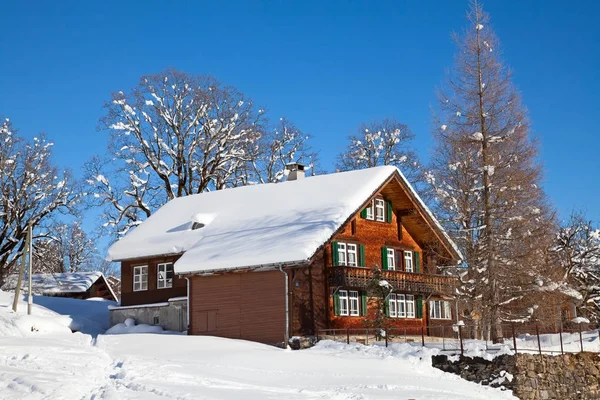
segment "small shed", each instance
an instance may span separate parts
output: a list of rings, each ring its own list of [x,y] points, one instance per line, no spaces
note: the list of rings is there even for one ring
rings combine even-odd
[[[32,292],[37,295],[83,299],[98,297],[113,301],[118,302],[118,299],[108,283],[103,273],[96,271],[89,272],[59,273],[32,274]],[[7,291],[14,291],[17,285],[18,275],[10,275],[1,289]],[[22,290],[26,292],[28,283],[27,276],[23,276]]]

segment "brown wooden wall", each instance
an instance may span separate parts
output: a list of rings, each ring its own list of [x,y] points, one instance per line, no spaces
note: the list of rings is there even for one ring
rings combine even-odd
[[[276,343],[284,341],[285,331],[285,314],[284,275],[279,271],[230,273],[227,274],[201,277],[197,276],[191,278],[190,321],[190,334],[201,335],[208,335],[256,341],[266,343]]]
[[[119,301],[112,296],[109,288],[106,281],[101,278],[95,281],[87,292],[88,296],[85,298],[96,297],[100,297],[104,299],[114,301]]]
[[[121,262],[121,305],[125,306],[165,302],[170,298],[183,296],[187,296],[187,284],[185,279],[174,275],[172,288],[157,289],[157,263],[174,262],[181,256],[166,256],[160,257],[131,260]],[[148,290],[133,292],[133,267],[148,265]]]
[[[327,301],[327,285],[324,255],[324,251],[320,250],[315,256],[309,266],[305,267],[288,270],[290,279],[291,329],[291,335],[315,335],[317,330],[324,329],[328,326],[329,312]]]

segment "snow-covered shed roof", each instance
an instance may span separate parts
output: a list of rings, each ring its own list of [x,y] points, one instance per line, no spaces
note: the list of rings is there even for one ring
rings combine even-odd
[[[89,272],[61,273],[32,274],[32,292],[40,295],[47,294],[74,293],[82,293],[87,291],[99,279],[105,279],[103,273],[96,271]],[[13,290],[17,287],[18,276],[16,273],[8,276],[5,283],[2,288],[4,290]],[[24,276],[21,287],[26,289],[28,282],[27,276]],[[107,282],[107,286],[112,294],[113,298],[117,299],[109,285]]]
[[[374,168],[316,176],[274,184],[265,184],[228,189],[181,197],[170,201],[124,237],[109,248],[108,259],[114,261],[172,254],[183,254],[175,263],[175,273],[205,272],[280,264],[287,264],[305,262],[396,172],[410,186],[396,167],[383,166]]]

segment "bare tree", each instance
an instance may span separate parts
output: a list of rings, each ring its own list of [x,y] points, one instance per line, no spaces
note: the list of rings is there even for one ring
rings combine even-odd
[[[393,119],[385,119],[381,121],[375,121],[368,124],[363,123],[358,129],[357,134],[349,137],[349,143],[345,151],[337,156],[336,169],[343,171],[354,170],[385,165],[391,165],[396,166],[401,170],[411,183],[415,184],[421,181],[422,176],[418,159],[411,145],[414,135],[407,126]]]
[[[469,25],[463,35],[454,35],[458,48],[455,65],[444,88],[439,92],[440,115],[436,116],[435,147],[428,179],[434,188],[438,200],[439,212],[462,249],[469,272],[464,277],[463,290],[473,308],[473,316],[498,327],[502,321],[526,318],[531,305],[524,300],[526,295],[532,292],[536,276],[544,276],[548,267],[544,262],[544,254],[551,242],[555,224],[553,212],[540,185],[542,170],[537,160],[537,144],[529,135],[529,123],[519,95],[512,84],[510,72],[502,64],[497,39],[489,24],[489,18],[478,2],[473,1],[468,15]],[[499,328],[492,331],[492,338],[499,341],[503,335]]]
[[[96,258],[98,257],[97,250],[94,239],[90,238],[77,221],[70,223],[66,223],[56,222],[52,224],[46,236],[38,241],[34,245],[34,255],[35,259],[34,266],[37,273],[68,272],[75,272],[95,269]]]
[[[600,323],[600,229],[595,229],[593,223],[586,218],[584,213],[574,211],[566,222],[561,226],[554,245],[552,249],[559,261],[562,272],[562,281],[579,294],[579,300],[577,306],[580,315],[587,317],[592,322],[596,324]]]
[[[67,171],[59,172],[57,167],[51,163],[51,150],[53,143],[47,141],[43,135],[28,142],[18,137],[9,120],[0,121],[0,192],[0,287],[17,261],[23,249],[27,226],[31,224],[34,228],[34,235],[38,237],[48,233],[39,225],[57,212],[72,211],[78,198],[73,189],[70,175]]]

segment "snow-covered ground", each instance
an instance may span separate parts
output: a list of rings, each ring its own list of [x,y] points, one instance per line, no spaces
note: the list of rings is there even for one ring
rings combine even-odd
[[[27,307],[22,303],[17,315],[10,310],[11,294],[0,292],[0,399],[197,399],[474,399],[497,399],[512,398],[510,393],[477,385],[432,368],[430,357],[437,349],[422,349],[408,344],[394,344],[389,347],[337,343],[323,340],[313,350],[291,351],[251,342],[218,338],[152,334],[100,335],[95,338],[89,334],[73,333],[67,328],[73,321],[71,317],[62,316],[43,306],[35,305],[33,316],[23,315]],[[95,302],[81,300],[76,308],[81,309]],[[64,314],[74,314],[63,308]]]

